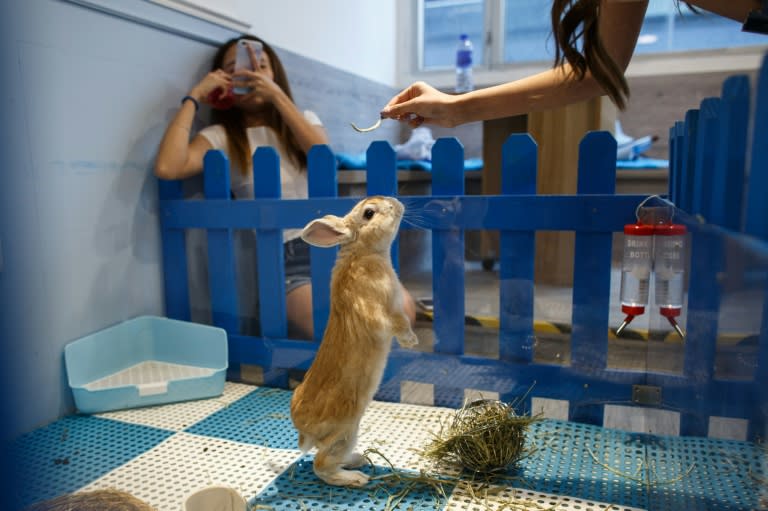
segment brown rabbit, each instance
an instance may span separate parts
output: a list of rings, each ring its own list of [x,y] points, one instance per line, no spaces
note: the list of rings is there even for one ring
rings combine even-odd
[[[331,215],[311,221],[303,230],[302,237],[307,243],[323,247],[341,245],[331,277],[330,313],[322,341],[312,364],[291,399],[291,415],[293,423],[299,433],[299,447],[305,453],[315,446],[318,450],[314,460],[314,473],[328,484],[344,486],[364,486],[368,481],[368,476],[359,471],[344,469],[363,466],[366,461],[361,454],[354,452],[360,422],[380,383],[394,335],[402,347],[417,345],[417,338],[403,309],[403,289],[392,267],[390,249],[404,212],[404,207],[396,198],[376,196],[361,200],[344,218]]]

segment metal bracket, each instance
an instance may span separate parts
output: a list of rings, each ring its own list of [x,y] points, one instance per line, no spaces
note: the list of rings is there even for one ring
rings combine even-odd
[[[661,387],[657,386],[641,385],[633,385],[632,390],[632,401],[635,403],[645,405],[655,405],[657,406],[661,404]]]

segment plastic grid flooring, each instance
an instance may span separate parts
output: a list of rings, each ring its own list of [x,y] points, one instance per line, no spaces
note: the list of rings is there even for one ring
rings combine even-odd
[[[186,495],[214,484],[235,488],[254,508],[281,510],[325,509],[385,509],[393,488],[346,489],[324,485],[311,471],[311,456],[300,457],[289,415],[290,392],[229,383],[219,398],[101,414],[97,416],[70,416],[18,438],[10,448],[22,480],[16,492],[16,509],[57,495],[83,490],[114,488],[126,491],[161,511],[178,511]],[[538,450],[511,474],[510,485],[471,486],[468,479],[445,485],[446,499],[427,491],[411,491],[397,509],[434,509],[480,511],[508,509],[549,509],[565,511],[708,509],[729,511],[767,508],[768,498],[768,454],[763,447],[745,442],[708,439],[652,436],[548,419],[534,424],[528,439]],[[362,421],[358,448],[378,448],[398,470],[414,473],[430,467],[415,451],[425,446],[453,411],[445,408],[373,402]],[[387,472],[384,461],[374,458],[376,466],[365,469],[380,474]]]

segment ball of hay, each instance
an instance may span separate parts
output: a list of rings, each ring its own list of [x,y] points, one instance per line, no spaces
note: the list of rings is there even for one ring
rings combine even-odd
[[[156,509],[126,492],[112,489],[106,489],[87,492],[81,492],[64,495],[45,501],[37,503],[23,511],[156,511]]]
[[[497,400],[482,400],[466,404],[456,412],[449,424],[445,425],[433,441],[428,445],[423,453],[425,457],[434,461],[485,474],[493,474],[510,468],[530,454],[530,450],[525,448],[525,438],[528,427],[535,419],[529,416],[517,415],[512,405]]]

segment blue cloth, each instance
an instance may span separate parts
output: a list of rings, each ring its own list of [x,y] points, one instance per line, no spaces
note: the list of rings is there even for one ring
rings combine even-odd
[[[364,153],[357,154],[341,153],[335,153],[337,164],[337,168],[341,169],[356,170],[366,168],[366,154]]]
[[[362,153],[358,154],[336,153],[337,167],[341,170],[363,170],[367,168],[366,154]],[[396,160],[397,169],[406,170],[420,170],[428,172],[432,170],[432,165],[431,161],[423,160]],[[480,158],[469,158],[464,161],[464,167],[465,171],[481,170],[483,166],[483,160]]]
[[[630,160],[617,160],[617,169],[650,169],[669,168],[669,161],[662,159],[656,159],[641,157],[637,157],[636,159]]]

